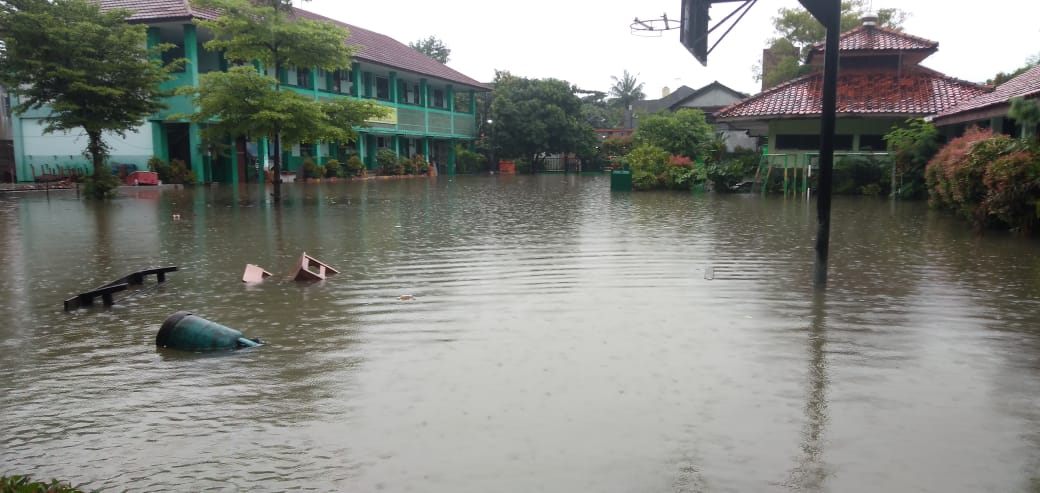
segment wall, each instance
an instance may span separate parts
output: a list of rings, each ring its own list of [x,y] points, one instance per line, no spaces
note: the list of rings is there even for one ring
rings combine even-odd
[[[777,147],[777,135],[781,134],[794,135],[819,135],[820,129],[820,119],[802,119],[798,120],[775,120],[769,122],[769,154],[787,154],[789,165],[802,165],[804,161],[804,154],[818,154],[818,149],[807,150],[785,149]],[[836,135],[853,135],[853,146],[852,151],[844,150],[836,150],[836,152],[859,152],[859,136],[864,135],[882,135],[891,130],[892,126],[903,122],[906,118],[900,117],[864,118],[839,118],[836,123]],[[884,152],[882,151],[868,151],[872,152]]]
[[[83,130],[76,130],[65,133],[59,132],[43,135],[44,122],[39,118],[20,118],[22,140],[18,151],[25,157],[18,162],[17,171],[19,181],[33,181],[33,164],[38,175],[43,172],[42,165],[66,167],[71,166],[87,169],[93,169],[89,159],[83,155],[88,143],[88,138]],[[106,132],[103,137],[110,147],[110,162],[138,165],[138,169],[147,169],[147,162],[153,155],[151,125],[144,125],[136,133],[128,131],[125,137]]]

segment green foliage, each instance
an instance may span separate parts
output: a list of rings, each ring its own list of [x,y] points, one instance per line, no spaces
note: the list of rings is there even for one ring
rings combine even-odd
[[[1020,149],[1013,150],[994,159],[987,168],[984,179],[987,194],[980,206],[981,213],[1006,225],[1012,229],[1024,233],[1035,233],[1040,219],[1040,154],[1034,144],[1031,148],[1022,145]]]
[[[634,148],[624,159],[632,172],[634,190],[649,190],[664,187],[664,173],[669,163],[670,156],[669,152],[659,147],[649,144],[642,144]]]
[[[1010,100],[1011,105],[1009,109],[1008,116],[1021,124],[1023,128],[1022,138],[1025,138],[1034,135],[1037,127],[1040,123],[1040,102],[1036,99],[1026,99],[1021,97],[1017,97]]]
[[[1036,232],[1040,208],[1040,149],[1035,141],[1016,139],[1003,135],[994,135],[991,131],[973,128],[944,146],[928,164],[926,173],[931,205],[952,210],[973,221],[977,228],[992,227],[1007,227],[1026,233]]]
[[[422,154],[417,154],[412,157],[412,167],[415,174],[424,174],[428,173],[429,169],[429,163]]]
[[[43,481],[36,481],[27,475],[13,475],[9,476],[3,475],[0,478],[0,492],[5,493],[84,493],[79,487],[71,485],[71,483],[53,479],[49,482]]]
[[[896,193],[899,197],[912,198],[923,196],[928,188],[925,186],[924,171],[927,164],[939,149],[939,133],[934,125],[919,118],[908,119],[903,125],[891,129],[884,137],[892,154],[893,164],[896,168],[896,172],[901,178],[902,183]]]
[[[132,13],[124,8],[101,12],[99,3],[87,0],[8,0],[0,4],[0,29],[3,33],[3,54],[0,58],[0,82],[20,101],[12,109],[16,114],[47,106],[50,111],[43,119],[45,133],[83,128],[88,137],[87,153],[91,156],[95,175],[100,174],[109,149],[102,138],[105,131],[122,135],[140,126],[145,118],[164,108],[160,84],[169,78],[170,67],[163,67],[159,55],[165,45],[150,51],[146,48],[146,25],[126,22]]]
[[[195,184],[197,180],[194,171],[191,170],[183,160],[175,159],[168,164],[160,158],[154,156],[148,160],[148,169],[157,173],[158,179],[164,184]]]
[[[414,42],[409,42],[410,47],[431,58],[443,64],[449,63],[451,50],[438,38],[432,35],[427,38],[418,40]]]
[[[622,109],[626,109],[633,103],[645,99],[645,95],[643,92],[644,83],[638,82],[635,75],[631,74],[625,69],[621,78],[614,76],[610,76],[614,82],[609,90],[609,94],[614,98],[611,102],[613,105]]]
[[[346,175],[339,161],[335,159],[331,159],[325,163],[325,168],[326,172],[325,177],[342,177]]]
[[[404,169],[401,165],[397,155],[394,151],[387,149],[380,149],[376,155],[376,161],[379,167],[380,174],[387,175],[400,175],[404,174]]]
[[[1008,73],[1000,72],[996,74],[993,78],[987,80],[986,84],[996,86],[1008,81],[1027,71],[1035,66],[1040,65],[1040,53],[1038,53],[1028,57],[1024,65]]]
[[[117,188],[120,184],[118,177],[114,175],[112,170],[108,165],[104,165],[95,169],[94,173],[86,176],[83,181],[84,187],[84,195],[91,198],[97,199],[110,198],[115,196]]]
[[[644,117],[633,137],[635,144],[655,146],[677,155],[700,161],[708,157],[713,136],[713,128],[706,122],[704,114],[701,110],[684,108],[672,113],[665,113]]]
[[[415,168],[413,160],[407,156],[402,155],[398,157],[398,166],[403,170],[403,174],[410,175],[415,174]]]
[[[774,28],[778,36],[770,41],[770,46],[778,60],[774,71],[767,71],[768,67],[761,67],[761,72],[755,75],[756,80],[765,80],[765,87],[770,87],[791,79],[811,72],[814,68],[802,66],[801,62],[808,53],[813,44],[824,41],[826,32],[822,24],[803,8],[794,8],[782,7],[773,19]],[[846,0],[841,2],[841,31],[845,32],[862,24],[861,18],[871,11],[870,0]],[[899,31],[909,14],[901,9],[883,8],[877,10],[878,25]]]
[[[622,137],[610,137],[602,141],[600,147],[600,153],[602,158],[606,161],[613,163],[619,162],[621,158],[631,152],[634,146],[634,142],[632,136],[626,136]]]
[[[365,120],[386,114],[387,110],[374,102],[342,98],[329,101],[318,101],[293,91],[282,91],[277,88],[275,79],[258,73],[252,66],[231,67],[227,72],[212,72],[200,75],[200,86],[181,88],[179,92],[193,97],[197,111],[190,115],[176,115],[204,125],[204,132],[210,139],[225,136],[262,135],[274,139],[278,137],[291,142],[337,141],[348,142],[355,140],[357,135],[352,127],[365,126]]]
[[[460,145],[456,145],[456,173],[467,174],[476,173],[481,170],[479,168],[484,161],[481,156],[481,155]]]
[[[744,181],[748,176],[753,176],[759,163],[759,154],[753,150],[739,149],[731,153],[724,154],[721,159],[710,161],[706,167],[706,179],[712,183],[714,191],[724,193],[733,191],[734,186]]]
[[[581,119],[590,126],[596,129],[611,128],[617,128],[621,126],[624,118],[624,111],[620,106],[606,100],[606,93],[599,91],[588,91],[578,90],[577,94],[584,94],[581,98]]]
[[[536,80],[512,76],[506,72],[498,72],[496,76],[495,97],[491,106],[491,117],[494,122],[497,155],[506,158],[524,157],[533,163],[539,154],[563,153],[572,152],[585,155],[595,148],[597,139],[592,128],[582,120],[582,102],[574,93],[574,88],[567,82],[555,79]]]
[[[346,172],[348,176],[357,176],[361,174],[364,169],[364,164],[360,157],[356,155],[352,156],[346,161],[345,166]]]
[[[887,193],[890,187],[890,165],[886,159],[879,159],[872,156],[842,156],[837,158],[833,168],[832,183],[832,193],[839,195],[851,195]]]

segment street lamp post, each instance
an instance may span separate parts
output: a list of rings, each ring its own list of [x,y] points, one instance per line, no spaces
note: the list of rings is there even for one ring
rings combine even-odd
[[[490,136],[489,145],[490,150],[489,153],[489,170],[493,172],[497,172],[498,170],[497,162],[495,159],[495,150],[494,127],[492,119],[487,119],[486,122],[488,124]]]

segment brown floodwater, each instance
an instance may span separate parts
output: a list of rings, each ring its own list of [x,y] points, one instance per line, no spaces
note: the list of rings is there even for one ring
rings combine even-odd
[[[283,206],[272,207],[258,186],[130,191],[104,205],[78,200],[73,192],[0,195],[0,436],[0,474],[26,473],[112,491],[295,490],[462,492],[1038,491],[1040,485],[1040,259],[1037,241],[1001,234],[974,235],[966,224],[919,203],[840,197],[835,200],[829,287],[822,296],[811,290],[815,203],[777,197],[610,192],[607,176],[469,177],[287,186]],[[215,354],[157,351],[153,342],[161,321],[182,309],[268,341],[265,347]],[[141,268],[178,265],[163,286],[118,298],[115,307],[63,312],[62,299]],[[317,284],[294,284],[287,275],[303,250],[342,272]],[[256,263],[276,274],[258,286],[240,282],[245,263]]]

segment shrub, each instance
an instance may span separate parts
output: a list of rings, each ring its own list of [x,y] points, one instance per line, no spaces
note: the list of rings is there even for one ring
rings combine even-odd
[[[422,154],[417,154],[412,157],[412,164],[415,174],[428,174],[429,164],[425,158]]]
[[[625,158],[633,174],[633,187],[637,190],[646,190],[664,187],[663,174],[670,161],[671,155],[663,149],[649,144],[643,144],[633,149]]]
[[[310,157],[305,158],[302,164],[303,178],[320,178],[320,174],[319,168],[316,164]]]
[[[400,175],[404,173],[403,169],[400,165],[397,154],[393,151],[388,149],[381,149],[376,155],[376,161],[379,167],[381,174],[388,175]]]
[[[484,161],[479,154],[460,145],[456,147],[456,173],[475,173],[479,171],[480,164]]]
[[[356,155],[349,157],[344,166],[346,170],[346,174],[350,176],[356,176],[361,174],[364,169],[364,164],[360,157]]]
[[[1004,136],[995,136],[991,131],[972,127],[962,136],[952,140],[937,153],[928,163],[925,176],[929,191],[929,203],[936,207],[953,209],[968,218],[973,218],[977,207],[985,195],[985,189],[982,179],[986,167],[1000,152],[1001,148],[1006,148],[1011,142],[1011,138]],[[981,145],[976,151],[976,145],[990,139],[994,141]]]
[[[149,171],[155,172],[157,174],[157,178],[163,183],[174,183],[171,174],[171,166],[157,156],[154,156],[147,161]]]
[[[925,167],[939,149],[939,134],[936,127],[920,118],[908,119],[903,125],[891,129],[884,137],[892,154],[894,170],[899,175],[901,184],[895,192],[898,196],[905,198],[912,198],[926,195],[928,188],[925,184]]]
[[[995,158],[986,170],[983,181],[987,191],[980,207],[981,214],[976,216],[976,226],[985,226],[990,218],[998,220],[1012,229],[1025,233],[1031,233],[1037,230],[1038,220],[1040,216],[1040,153],[1023,150],[1017,150],[1008,154]]]
[[[340,177],[344,176],[343,170],[339,161],[335,159],[330,159],[325,165],[325,176],[330,177]]]
[[[193,170],[191,170],[183,160],[177,159],[170,160],[170,177],[171,183],[184,184],[194,184],[197,182],[197,178]]]
[[[116,194],[116,190],[120,184],[118,177],[114,175],[111,168],[107,165],[103,165],[94,173],[85,177],[83,181],[84,185],[84,194],[90,198],[100,199],[112,197]]]
[[[845,156],[836,161],[833,169],[832,182],[832,190],[834,194],[842,194],[847,195],[862,194],[865,189],[870,190],[876,189],[878,194],[887,191],[890,187],[890,167],[884,163],[872,157],[860,156]]]

